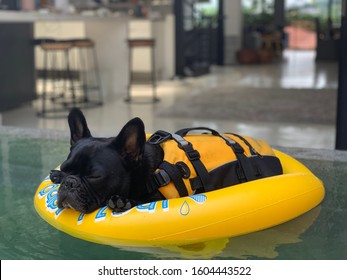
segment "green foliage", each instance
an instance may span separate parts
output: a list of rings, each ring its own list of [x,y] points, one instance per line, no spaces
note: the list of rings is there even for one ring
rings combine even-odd
[[[244,12],[243,16],[244,20],[244,24],[247,26],[254,26],[254,27],[258,26],[262,26],[270,24],[273,22],[273,15],[271,14],[262,13],[260,14],[255,14]]]
[[[218,12],[218,11],[217,7],[207,7],[200,10],[200,11],[203,16],[216,16]]]

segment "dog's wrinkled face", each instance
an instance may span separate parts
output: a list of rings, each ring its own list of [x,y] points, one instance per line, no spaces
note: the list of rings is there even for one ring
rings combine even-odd
[[[53,171],[51,174],[51,180],[56,183],[60,183],[57,204],[59,208],[70,208],[83,213],[89,213],[104,205],[111,196],[116,195],[129,196],[129,185],[132,168],[141,158],[145,141],[145,136],[143,123],[140,119],[136,118],[127,123],[117,137],[107,138],[96,138],[92,137],[87,126],[86,121],[81,111],[77,109],[73,109],[70,113],[69,118],[69,123],[71,135],[71,149],[67,159],[61,166],[61,171]]]
[[[127,179],[127,173],[116,150],[110,145],[110,141],[106,140],[91,138],[81,139],[72,146],[71,151],[67,159],[61,166],[61,170],[64,175],[58,193],[58,208],[68,207],[84,213],[88,213],[103,205],[110,196],[115,193],[124,193],[123,187],[127,183],[122,181]]]

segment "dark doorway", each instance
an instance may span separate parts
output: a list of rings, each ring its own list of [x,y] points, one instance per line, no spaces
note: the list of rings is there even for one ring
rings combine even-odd
[[[224,57],[224,33],[223,4],[223,0],[175,0],[174,5],[176,24],[176,76],[180,77],[193,76],[198,76],[209,73],[211,64],[223,65]]]

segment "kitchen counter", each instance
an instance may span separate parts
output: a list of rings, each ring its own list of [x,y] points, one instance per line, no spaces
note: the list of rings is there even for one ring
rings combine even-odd
[[[0,111],[6,110],[32,100],[36,98],[36,78],[35,74],[37,67],[37,61],[41,57],[32,44],[32,39],[43,36],[41,34],[36,34],[37,26],[41,24],[45,26],[55,24],[54,33],[51,28],[46,30],[46,37],[71,38],[71,32],[64,33],[63,26],[69,23],[75,23],[80,22],[83,27],[83,34],[78,36],[86,37],[91,39],[95,42],[101,80],[102,91],[104,96],[114,95],[125,96],[128,80],[129,71],[128,64],[128,52],[126,42],[128,35],[128,24],[129,16],[123,15],[102,17],[64,14],[56,14],[36,12],[0,11],[0,61],[2,62],[0,66],[0,89],[1,93],[0,100]]]
[[[35,11],[31,12],[17,11],[12,11],[0,10],[0,22],[26,22],[49,21],[121,21],[128,20],[129,16],[121,14],[116,15],[104,16],[94,16],[74,14],[51,13],[45,12]]]
[[[0,82],[0,91],[16,102],[7,106],[7,102],[0,97],[0,111],[15,106],[32,99],[36,98],[36,84],[35,69],[42,69],[42,53],[39,47],[33,48],[31,41],[34,38],[51,37],[59,39],[82,38],[90,38],[95,42],[101,79],[102,92],[105,97],[117,97],[126,96],[129,78],[129,52],[127,44],[127,38],[136,38],[150,37],[156,39],[156,69],[157,79],[171,79],[174,75],[175,64],[174,35],[174,15],[169,15],[155,20],[141,18],[136,19],[124,14],[112,14],[108,16],[45,13],[41,12],[5,11],[0,11],[0,29],[14,37],[11,44],[2,39],[0,30],[0,50],[5,50],[2,55],[8,63],[0,65],[0,73],[7,72],[9,68],[13,68],[8,76],[12,78],[7,87],[12,89],[19,84],[18,81],[27,81],[25,89],[29,94],[23,92],[23,87],[17,95],[9,91],[4,91]],[[136,50],[133,62],[132,69],[136,72],[148,72],[148,50]],[[25,36],[15,30],[20,27],[27,29]],[[16,69],[11,65],[14,60],[18,62]],[[18,73],[19,67],[23,68],[22,73]],[[20,98],[26,94],[28,98]],[[16,44],[16,48],[11,47]]]

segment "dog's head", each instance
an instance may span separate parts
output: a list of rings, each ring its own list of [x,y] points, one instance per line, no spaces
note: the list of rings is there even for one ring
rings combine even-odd
[[[71,208],[83,213],[89,213],[104,205],[109,198],[114,195],[128,196],[132,170],[137,167],[141,163],[146,139],[143,122],[139,118],[135,118],[129,121],[122,129],[117,137],[107,138],[100,138],[92,137],[83,114],[79,109],[75,108],[70,111],[68,119],[71,135],[71,145],[70,152],[66,160],[62,163],[59,181],[60,185],[57,202],[59,208]]]

